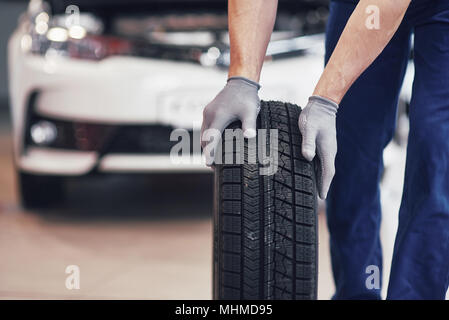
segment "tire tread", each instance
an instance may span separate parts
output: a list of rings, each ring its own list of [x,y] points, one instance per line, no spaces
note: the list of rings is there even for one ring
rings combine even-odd
[[[270,129],[274,128],[278,129],[278,170],[274,175],[268,176],[259,175],[260,164],[220,165],[215,166],[216,182],[216,212],[214,217],[215,235],[215,269],[219,273],[214,275],[214,297],[218,299],[316,299],[317,283],[317,260],[316,183],[313,164],[305,160],[300,153],[301,138],[297,123],[301,108],[288,103],[270,101],[261,103],[261,109],[258,120],[258,128]],[[234,123],[228,128],[238,128],[240,124]],[[269,147],[269,139],[267,138],[267,150]],[[245,155],[248,147],[245,142]]]

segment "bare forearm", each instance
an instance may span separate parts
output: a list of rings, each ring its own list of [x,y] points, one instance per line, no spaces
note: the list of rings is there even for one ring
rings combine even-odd
[[[377,57],[381,53],[396,31],[401,22],[411,0],[360,0],[360,1],[350,18],[322,75],[314,91],[314,95],[319,95],[330,99],[339,103],[347,91],[353,83],[361,74]],[[369,16],[365,10],[369,5],[375,5],[379,10],[380,23],[378,29],[371,29],[366,26],[366,21]]]
[[[261,70],[266,53],[267,46],[271,35],[276,15],[277,6],[278,0],[229,0],[228,5],[229,27],[231,54],[231,62],[229,70],[229,77],[236,76],[243,76],[257,82],[259,81]]]

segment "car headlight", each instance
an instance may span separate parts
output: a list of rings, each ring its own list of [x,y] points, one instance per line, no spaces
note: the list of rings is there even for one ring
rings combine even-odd
[[[62,15],[58,15],[52,16],[45,2],[37,0],[38,1],[31,1],[27,12],[23,18],[25,21],[26,34],[22,38],[21,45],[23,50],[34,54],[45,55],[49,53],[74,58],[100,60],[111,55],[125,55],[131,53],[131,44],[127,40],[115,37],[102,35],[104,27],[102,21],[90,13],[82,13],[78,12]]]
[[[202,13],[194,14],[180,14],[175,18],[171,15],[159,16],[153,13],[142,17],[116,17],[112,20],[108,20],[108,30],[104,32],[103,20],[91,13],[85,12],[81,13],[76,5],[69,5],[66,9],[66,14],[51,15],[47,2],[40,0],[31,0],[28,10],[24,17],[25,21],[21,24],[26,30],[21,42],[24,51],[49,57],[56,55],[84,59],[99,60],[111,56],[129,56],[196,63],[208,67],[219,67],[228,68],[230,61],[230,53],[227,32],[222,28],[223,20],[223,15],[209,15],[205,17]],[[317,29],[312,26],[324,22],[327,10],[321,7],[314,11],[309,11],[306,16],[302,15],[297,17],[293,16],[280,25],[289,25],[301,17],[311,31],[305,28],[300,32],[292,30],[288,27],[274,32],[267,50],[267,59],[274,59],[296,56],[315,50],[322,42],[322,35],[312,31]]]
[[[207,66],[220,65],[226,65],[224,57],[229,60],[229,56],[221,54],[227,52],[226,47],[215,44],[211,46],[177,44],[160,42],[140,37],[135,37],[117,34],[105,34],[102,20],[91,13],[79,12],[78,8],[72,5],[66,8],[76,8],[75,13],[66,10],[66,14],[52,15],[47,2],[40,0],[31,0],[28,10],[22,18],[22,25],[27,29],[21,41],[22,50],[29,53],[42,55],[47,57],[62,56],[81,59],[100,60],[110,56],[134,56],[158,59],[195,62]]]

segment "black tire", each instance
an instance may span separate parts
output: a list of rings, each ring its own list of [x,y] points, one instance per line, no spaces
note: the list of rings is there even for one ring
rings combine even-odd
[[[317,299],[318,242],[317,235],[317,201],[315,165],[302,157],[300,150],[301,138],[298,126],[298,120],[301,109],[295,105],[287,103],[262,101],[258,121],[258,129],[278,129],[278,171],[273,175],[259,175],[261,163],[249,164],[246,158],[244,164],[237,165],[227,164],[215,165],[214,236],[213,299]],[[232,124],[227,128],[236,128],[240,126],[240,121]],[[245,138],[245,154],[248,154],[248,142]],[[228,151],[223,147],[223,156]]]
[[[65,196],[64,181],[63,177],[58,176],[36,175],[22,172],[18,172],[18,187],[20,202],[23,208],[28,209],[40,209],[47,208],[60,203],[64,200]]]

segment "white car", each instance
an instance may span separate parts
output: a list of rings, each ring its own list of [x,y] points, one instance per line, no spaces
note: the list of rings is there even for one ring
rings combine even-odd
[[[170,133],[177,128],[188,129],[194,141],[199,140],[198,130],[202,119],[202,109],[224,85],[227,75],[226,70],[229,60],[226,8],[226,0],[142,0],[50,1],[32,0],[9,41],[9,71],[10,93],[13,124],[14,158],[18,174],[22,204],[30,208],[61,200],[63,177],[86,175],[93,172],[206,172],[210,170],[205,165],[198,148],[193,148],[190,161],[177,162],[170,158],[170,149],[177,141],[170,141]],[[304,106],[323,67],[323,34],[327,13],[327,0],[307,1],[281,0],[275,30],[268,51],[266,64],[262,76],[261,98],[290,101]]]

